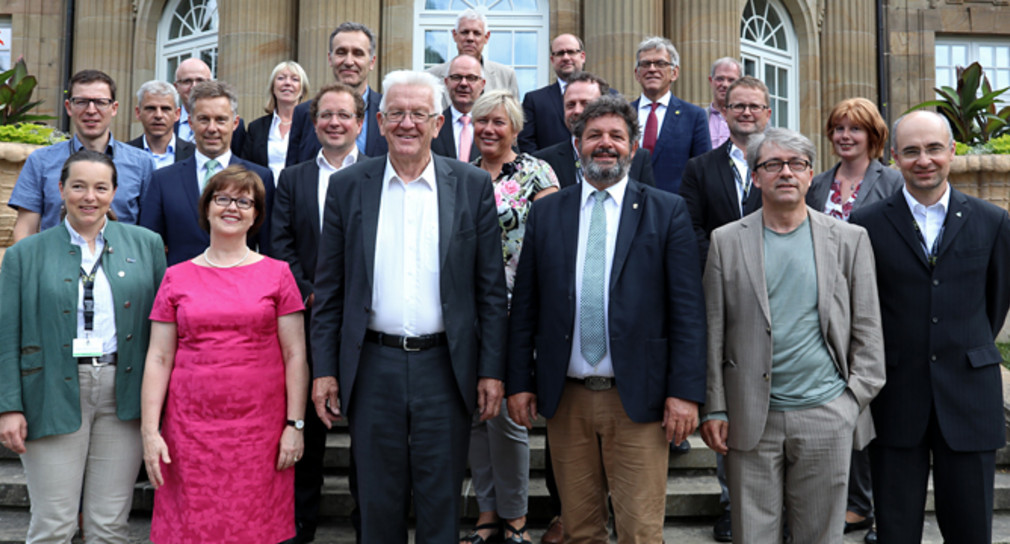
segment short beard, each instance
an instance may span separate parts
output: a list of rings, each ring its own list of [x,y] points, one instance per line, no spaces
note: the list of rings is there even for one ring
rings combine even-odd
[[[591,181],[595,185],[610,186],[618,182],[626,176],[630,167],[631,159],[630,155],[618,159],[617,163],[612,166],[606,167],[601,165],[590,157],[585,160],[583,166],[583,172],[586,179]]]

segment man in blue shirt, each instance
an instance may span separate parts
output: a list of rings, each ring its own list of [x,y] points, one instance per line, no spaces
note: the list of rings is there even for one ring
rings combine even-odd
[[[39,149],[29,155],[10,196],[9,205],[18,211],[13,231],[14,242],[59,223],[61,200],[59,189],[59,177],[64,162],[72,154],[83,147],[107,154],[116,165],[118,186],[112,206],[119,222],[135,224],[139,215],[139,206],[154,166],[147,153],[114,139],[109,128],[118,110],[118,103],[115,98],[116,84],[109,75],[97,70],[81,70],[71,78],[64,106],[74,126],[75,136],[70,140]]]

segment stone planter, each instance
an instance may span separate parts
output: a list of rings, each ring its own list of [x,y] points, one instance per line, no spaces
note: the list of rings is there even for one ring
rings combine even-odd
[[[967,155],[955,157],[951,165],[949,179],[953,186],[964,193],[984,199],[1010,212],[1010,155]]]
[[[16,211],[8,207],[8,202],[13,188],[19,174],[29,154],[41,146],[27,144],[0,142],[0,263],[2,263],[3,251],[13,243],[12,229],[17,215]]]

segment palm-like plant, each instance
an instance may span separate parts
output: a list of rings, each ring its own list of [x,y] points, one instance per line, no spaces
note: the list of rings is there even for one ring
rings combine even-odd
[[[949,120],[954,133],[955,140],[970,146],[986,144],[992,138],[1010,132],[1010,105],[997,110],[998,99],[1008,88],[993,90],[979,63],[974,61],[970,66],[957,68],[957,89],[945,86],[933,90],[943,98],[923,102],[909,109],[906,113],[923,108],[934,107]]]
[[[49,120],[56,118],[47,115],[31,114],[28,112],[43,101],[32,101],[31,96],[37,84],[36,77],[28,74],[26,63],[22,56],[11,69],[0,73],[0,104],[0,125]]]

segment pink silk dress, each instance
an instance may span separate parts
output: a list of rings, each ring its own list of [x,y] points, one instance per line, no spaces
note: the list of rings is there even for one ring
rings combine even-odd
[[[186,261],[167,269],[150,315],[153,321],[177,323],[177,348],[162,419],[162,432],[172,463],[160,465],[166,483],[156,491],[150,540],[159,544],[236,543],[278,543],[295,535],[294,508],[294,468],[276,471],[279,440],[286,423],[286,399],[284,364],[278,338],[277,317],[303,310],[300,294],[287,263],[267,258],[253,264],[234,268],[208,268]]]

